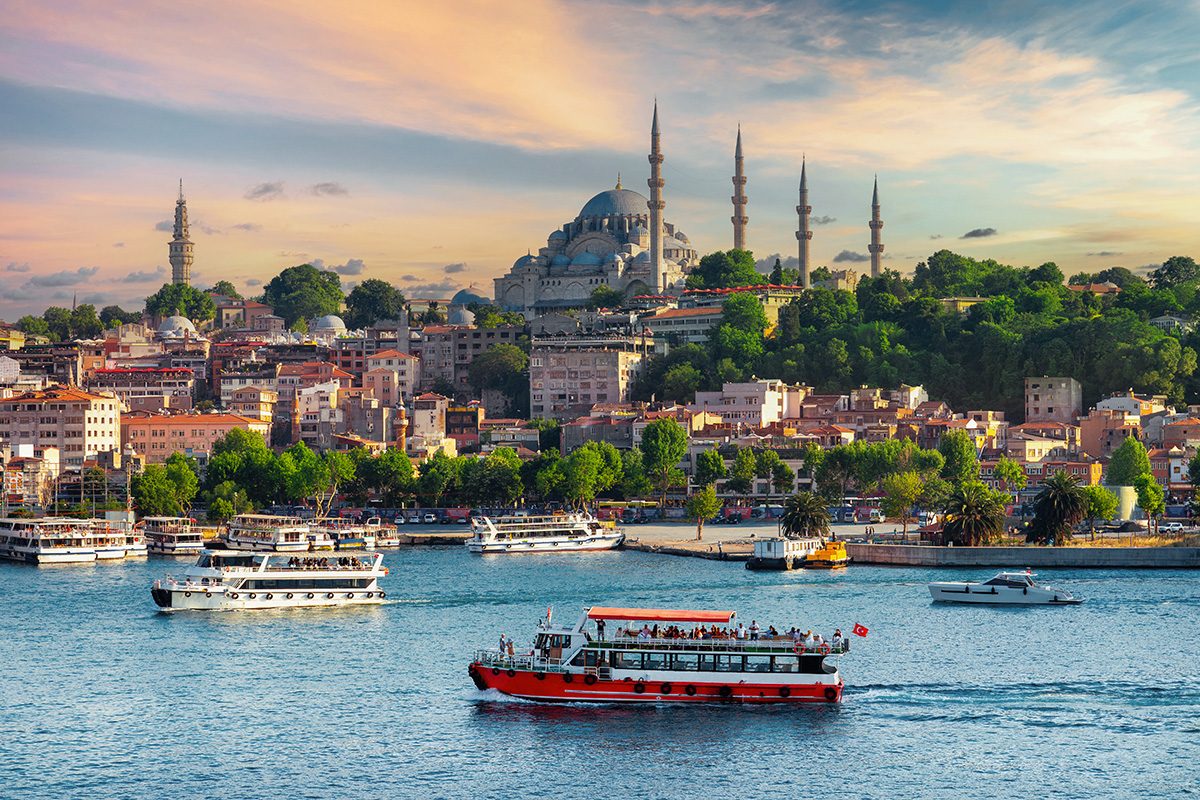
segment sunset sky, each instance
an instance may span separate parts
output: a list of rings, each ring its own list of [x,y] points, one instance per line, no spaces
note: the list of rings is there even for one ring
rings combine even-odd
[[[737,124],[742,124],[748,177],[749,242],[756,255],[795,254],[796,186],[805,154],[816,227],[811,250],[817,263],[860,268],[866,252],[872,175],[878,172],[888,267],[905,272],[939,247],[1016,264],[1056,261],[1068,273],[1119,265],[1136,269],[1180,253],[1199,257],[1195,200],[1200,148],[1200,3],[840,2],[443,2],[79,2],[15,0],[0,20],[0,319],[72,301],[136,306],[168,278],[167,243],[178,179],[184,179],[195,245],[194,285],[228,279],[249,292],[286,266],[313,260],[340,271],[346,284],[380,276],[416,296],[445,296],[472,282],[491,295],[491,281],[621,175],[625,186],[645,193],[651,103],[658,97],[663,132],[666,214],[702,253],[731,246],[732,153]]]

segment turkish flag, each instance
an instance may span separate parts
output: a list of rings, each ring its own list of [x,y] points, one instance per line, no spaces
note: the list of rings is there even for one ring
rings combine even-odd
[[[866,637],[869,631],[866,627],[860,624],[856,623],[855,624],[851,632],[861,637]]]

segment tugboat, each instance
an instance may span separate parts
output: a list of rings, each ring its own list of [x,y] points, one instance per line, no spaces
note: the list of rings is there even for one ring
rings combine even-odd
[[[1031,571],[1023,572],[1002,572],[982,583],[968,583],[932,582],[927,585],[933,601],[978,604],[1007,605],[1077,605],[1083,603],[1065,590],[1037,584]]]
[[[804,562],[805,568],[815,568],[836,569],[846,567],[850,561],[844,543],[840,541],[825,541],[820,548],[808,554]]]
[[[467,672],[479,690],[493,689],[510,696],[545,702],[650,703],[734,702],[758,704],[787,703],[839,703],[844,683],[836,665],[825,659],[848,651],[844,638],[816,645],[796,636],[748,633],[743,625],[732,632],[727,628],[736,616],[732,611],[589,607],[572,626],[551,627],[549,610],[530,647],[518,650],[510,644],[497,650],[477,650]]]

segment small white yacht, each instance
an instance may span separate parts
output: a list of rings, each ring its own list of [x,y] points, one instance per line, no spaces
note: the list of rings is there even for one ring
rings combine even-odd
[[[257,514],[241,514],[228,521],[223,538],[226,547],[235,550],[289,552],[305,552],[313,548],[315,536],[325,549],[332,549],[332,541],[326,533],[313,534],[308,523],[300,518]]]
[[[201,529],[195,524],[195,520],[187,517],[147,517],[142,520],[142,530],[151,553],[173,556],[197,555],[204,547]]]
[[[625,537],[621,529],[606,527],[589,513],[577,513],[538,515],[487,516],[473,517],[471,521],[472,537],[465,542],[471,553],[507,553],[560,552],[613,549],[621,545]]]
[[[382,604],[386,597],[377,580],[389,572],[382,565],[382,555],[377,553],[342,554],[297,554],[224,550],[203,550],[195,565],[186,569],[181,577],[168,576],[153,582],[151,593],[155,603],[164,610],[237,610]]]
[[[1033,573],[1027,570],[1023,572],[1001,572],[983,583],[955,582],[932,582],[927,585],[933,601],[940,602],[1009,605],[1075,605],[1083,602],[1065,590],[1037,584]]]

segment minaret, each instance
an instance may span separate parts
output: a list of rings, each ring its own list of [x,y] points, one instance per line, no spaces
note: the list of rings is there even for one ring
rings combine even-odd
[[[882,273],[881,263],[884,246],[881,240],[881,230],[884,224],[880,217],[880,207],[878,193],[878,181],[876,175],[872,203],[872,218],[869,224],[871,231],[871,242],[868,248],[871,261],[871,277],[878,278]]]
[[[745,213],[745,207],[748,201],[744,191],[746,180],[744,172],[744,165],[740,127],[739,123],[735,151],[735,173],[732,179],[735,194],[730,198],[733,204],[734,214],[731,218],[734,232],[734,249],[746,250],[746,226],[748,222],[748,218]]]
[[[177,284],[185,284],[190,285],[190,273],[193,260],[193,244],[188,237],[188,227],[186,201],[183,192],[181,179],[175,213],[173,237],[169,244],[169,259],[172,269],[172,283]]]
[[[655,292],[660,295],[666,291],[663,258],[663,221],[662,212],[666,205],[661,196],[664,181],[661,175],[661,166],[664,159],[661,150],[659,125],[657,113],[657,103],[655,100],[651,136],[651,151],[648,158],[651,169],[651,175],[648,181],[650,196],[648,203],[650,219],[650,256],[651,266],[654,271]]]
[[[796,235],[798,242],[799,282],[805,289],[810,288],[810,243],[812,236],[812,232],[810,228],[810,217],[812,209],[808,202],[808,192],[806,178],[806,163],[802,158],[802,169],[799,187],[799,204],[796,208],[798,215],[798,228]]]

